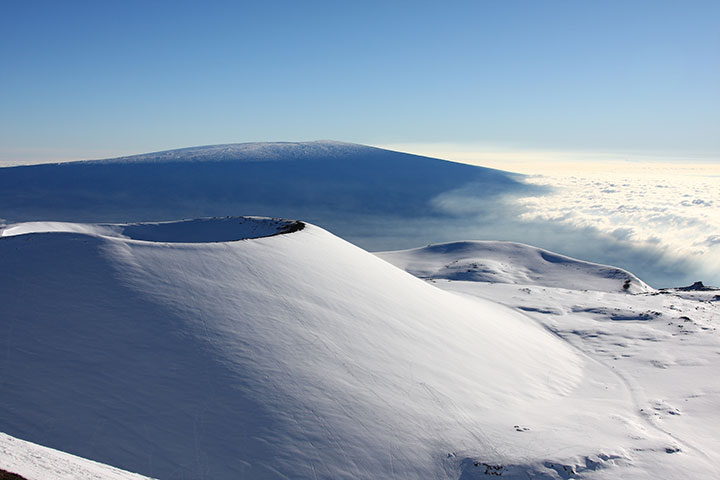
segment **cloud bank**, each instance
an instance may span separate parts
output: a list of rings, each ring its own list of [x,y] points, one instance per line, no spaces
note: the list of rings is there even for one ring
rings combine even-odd
[[[720,283],[720,166],[711,164],[690,166],[674,164],[617,164],[598,165],[591,171],[584,170],[566,171],[557,170],[527,178],[528,183],[553,189],[549,194],[529,196],[515,199],[515,203],[522,211],[519,218],[528,222],[547,222],[579,229],[590,229],[615,240],[618,244],[657,252],[664,262],[684,262],[707,282]]]

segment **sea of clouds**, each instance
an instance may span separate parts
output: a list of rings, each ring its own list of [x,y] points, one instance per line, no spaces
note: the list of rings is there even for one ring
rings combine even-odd
[[[511,196],[491,205],[459,192],[450,192],[436,200],[436,207],[474,218],[473,226],[465,231],[450,233],[471,238],[504,239],[528,243],[586,260],[615,265],[631,270],[655,287],[678,286],[700,280],[707,284],[720,285],[720,155],[709,153],[636,152],[613,152],[528,149],[476,143],[416,143],[385,145],[388,148],[524,174],[526,184],[537,188],[525,190],[527,194]]]
[[[707,283],[720,284],[720,164],[683,164],[618,162],[549,168],[545,172],[527,177],[527,183],[550,188],[549,193],[518,198],[514,200],[521,209],[520,218],[532,222],[540,221],[564,225],[579,229],[591,229],[614,240],[620,249],[624,246],[655,252],[659,262],[681,263]]]

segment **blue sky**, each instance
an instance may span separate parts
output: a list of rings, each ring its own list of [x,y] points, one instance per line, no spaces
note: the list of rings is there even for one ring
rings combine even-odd
[[[378,145],[435,143],[500,145],[505,148],[582,151],[653,152],[717,156],[720,151],[720,1],[627,1],[313,2],[131,2],[49,2],[3,0],[0,6],[0,162],[93,158],[204,144],[256,141],[331,139]]]

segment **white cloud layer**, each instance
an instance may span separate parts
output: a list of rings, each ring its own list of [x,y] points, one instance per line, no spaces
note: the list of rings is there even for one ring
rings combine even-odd
[[[720,267],[720,164],[680,164],[612,162],[587,164],[572,169],[548,168],[544,173],[531,176],[528,183],[550,187],[554,190],[549,194],[521,198],[516,200],[525,212],[520,215],[523,220],[557,222],[577,228],[591,228],[608,235],[621,242],[627,242],[635,247],[653,248],[669,259],[682,259],[692,264],[696,270],[705,276],[705,281],[718,282]]]
[[[573,151],[466,142],[414,143],[383,145],[387,148],[530,175],[528,183],[548,188],[551,192],[538,192],[528,197],[510,199],[513,214],[519,211],[520,223],[525,222],[526,229],[518,241],[534,243],[572,255],[601,262],[612,262],[644,274],[658,286],[675,286],[680,279],[701,279],[707,283],[720,284],[720,154],[716,152],[651,152]],[[453,199],[456,204],[463,205],[465,210],[472,207],[467,199]],[[585,245],[577,245],[573,230],[587,240]],[[508,233],[515,241],[519,235]],[[612,253],[627,246],[625,251]]]

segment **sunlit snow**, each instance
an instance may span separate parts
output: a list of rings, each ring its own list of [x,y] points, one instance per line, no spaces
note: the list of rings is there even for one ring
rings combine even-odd
[[[0,269],[12,279],[0,292],[6,343],[0,366],[0,426],[9,435],[157,478],[431,478],[470,479],[501,475],[505,478],[687,478],[711,478],[717,474],[717,418],[719,343],[715,328],[718,296],[711,290],[657,292],[624,270],[590,264],[519,244],[485,243],[445,248],[441,256],[429,248],[381,255],[402,266],[413,264],[435,274],[421,280],[315,226],[287,229],[294,222],[257,218],[224,218],[131,226],[145,238],[133,238],[126,225],[31,224],[9,225],[0,241]],[[502,266],[503,283],[457,280],[452,266],[470,257],[466,270]],[[199,224],[205,231],[202,241],[183,242]],[[243,240],[226,241],[232,227]],[[264,236],[247,236],[251,223]],[[149,242],[148,230],[160,237]],[[552,286],[543,284],[544,270]]]

